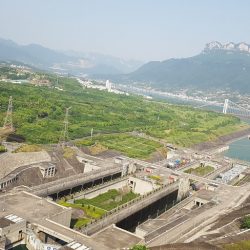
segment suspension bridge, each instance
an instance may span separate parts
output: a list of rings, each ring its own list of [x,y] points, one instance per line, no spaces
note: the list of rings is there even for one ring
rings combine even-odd
[[[250,118],[250,107],[249,109],[241,106],[238,104],[228,99],[225,99],[224,104],[222,103],[218,103],[206,101],[202,102],[202,104],[194,108],[205,108],[212,107],[212,110],[217,112],[221,112],[224,114],[231,114],[235,116],[237,116],[241,118]]]
[[[228,99],[225,99],[225,101],[223,107],[223,111],[221,111],[225,114],[231,114],[242,117],[250,118],[250,109],[248,109],[237,104],[233,102]]]

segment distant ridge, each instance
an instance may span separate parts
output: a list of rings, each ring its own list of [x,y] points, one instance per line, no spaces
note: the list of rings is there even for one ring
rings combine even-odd
[[[56,51],[42,46],[37,44],[24,45],[20,45],[10,40],[2,39],[0,37],[0,61],[17,61],[23,63],[28,64],[34,67],[49,70],[65,73],[88,75],[97,74],[117,74],[128,73],[133,71],[143,64],[139,61],[131,60],[125,60],[111,56],[96,53],[66,52]]]
[[[193,57],[177,59],[170,59],[163,61],[153,61],[145,64],[137,70],[130,74],[122,76],[120,80],[132,84],[138,84],[162,90],[171,90],[191,88],[204,90],[212,89],[216,90],[220,89],[225,90],[225,89],[237,91],[243,93],[250,93],[250,46],[246,43],[229,43],[225,44],[215,41],[207,44],[201,53]]]

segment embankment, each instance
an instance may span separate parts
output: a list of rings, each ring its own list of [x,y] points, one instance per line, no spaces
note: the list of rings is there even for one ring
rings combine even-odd
[[[243,130],[237,131],[233,133],[219,137],[218,139],[214,141],[210,141],[197,144],[192,147],[193,149],[201,151],[214,149],[215,148],[222,146],[224,146],[232,142],[233,141],[246,137],[249,135],[250,135],[250,128],[248,128]]]

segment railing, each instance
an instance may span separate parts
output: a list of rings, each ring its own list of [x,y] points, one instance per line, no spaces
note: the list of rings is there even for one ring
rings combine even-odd
[[[110,174],[114,174],[122,171],[121,167],[113,166],[111,167],[103,169],[105,170],[100,170],[100,169],[92,171],[88,173],[83,173],[76,175],[57,180],[47,183],[36,186],[31,189],[33,193],[37,194],[44,193],[44,190],[48,192],[54,190],[58,187],[68,188],[72,188],[73,186],[82,185],[83,182],[96,178],[101,178],[106,176]]]

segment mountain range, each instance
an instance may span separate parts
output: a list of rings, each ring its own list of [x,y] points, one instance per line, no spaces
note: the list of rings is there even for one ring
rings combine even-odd
[[[72,51],[56,51],[36,44],[24,45],[20,45],[10,40],[0,39],[0,60],[11,61],[16,61],[28,64],[34,67],[52,71],[70,73],[76,75],[82,75],[97,79],[109,79],[115,82],[123,83],[133,85],[138,85],[157,89],[167,91],[182,89],[219,90],[231,90],[243,93],[250,93],[250,45],[244,42],[238,43],[229,42],[225,44],[215,41],[206,44],[200,54],[186,58],[174,58],[162,61],[152,61],[145,64],[141,62],[133,60],[126,60],[96,53],[87,53]]]
[[[170,59],[163,61],[153,61],[145,64],[137,70],[129,74],[121,76],[119,80],[133,84],[142,84],[157,89],[164,90],[192,88],[204,90],[209,89],[226,89],[241,92],[246,92],[250,93],[250,45],[243,43],[236,44],[231,42],[223,45],[219,42],[212,42],[207,44],[201,53],[193,57],[176,59]]]
[[[90,75],[95,74],[123,74],[128,73],[133,71],[143,64],[142,62],[134,60],[125,60],[118,58],[112,56],[95,53],[87,53],[72,51],[58,51],[47,48],[37,44],[24,45],[20,45],[10,40],[0,39],[0,60],[5,61],[15,61],[24,63],[41,69],[50,70],[69,73],[74,74]]]

